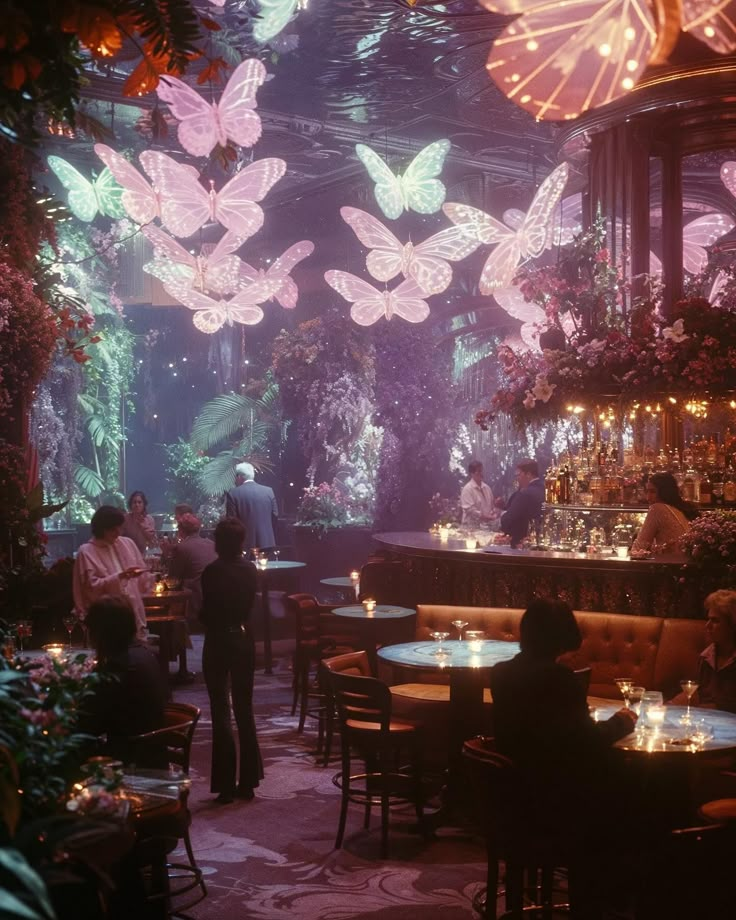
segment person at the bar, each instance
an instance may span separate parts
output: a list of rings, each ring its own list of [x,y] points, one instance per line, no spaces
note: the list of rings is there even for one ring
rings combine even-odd
[[[128,502],[128,512],[125,516],[122,535],[130,539],[135,543],[142,555],[150,548],[159,545],[153,517],[147,513],[148,501],[143,491],[134,491],[130,496]]]
[[[500,519],[500,530],[510,537],[512,549],[518,546],[528,535],[530,524],[539,520],[544,499],[544,483],[539,477],[538,463],[532,459],[525,459],[518,463],[516,469],[518,488],[509,498],[505,505],[505,510]],[[504,502],[500,499],[495,503],[500,507],[504,507]]]
[[[697,510],[681,496],[675,477],[669,472],[657,472],[650,476],[646,485],[646,498],[649,503],[649,508],[644,522],[632,546],[631,552],[633,556],[650,552],[655,555],[676,553],[680,551],[679,540],[688,530],[691,522],[697,515]]]
[[[469,480],[463,487],[460,494],[460,501],[462,516],[462,524],[475,526],[493,521],[498,515],[494,503],[494,497],[491,488],[483,479],[484,469],[481,461],[473,460],[468,465]]]

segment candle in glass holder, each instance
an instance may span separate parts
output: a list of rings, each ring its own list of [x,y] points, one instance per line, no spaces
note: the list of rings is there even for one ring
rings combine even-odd
[[[162,596],[165,590],[165,585],[163,581],[157,581],[154,587],[154,594],[157,596]]]
[[[43,646],[43,651],[52,658],[56,659],[60,659],[63,654],[64,650],[63,644],[52,643]]]
[[[365,599],[362,603],[367,616],[371,617],[374,616],[375,611],[376,607],[376,601],[373,599]]]
[[[360,576],[360,572],[357,570],[352,570],[349,575],[352,584],[355,585],[359,582]]]
[[[627,559],[629,555],[629,547],[626,545],[617,545],[615,548],[618,559]]]
[[[262,571],[266,571],[268,563],[268,558],[264,555],[258,557],[257,562],[258,568]]]
[[[483,631],[473,630],[465,632],[465,639],[468,643],[469,650],[473,653],[478,653],[482,651],[485,634]]]
[[[465,543],[467,549],[471,550],[475,550],[477,547],[477,540],[474,538],[466,538]]]
[[[652,705],[647,708],[647,720],[649,724],[655,731],[659,731],[664,724],[666,712],[666,707],[662,706]]]
[[[450,528],[446,526],[441,526],[439,529],[439,533],[441,542],[447,543],[449,539]]]

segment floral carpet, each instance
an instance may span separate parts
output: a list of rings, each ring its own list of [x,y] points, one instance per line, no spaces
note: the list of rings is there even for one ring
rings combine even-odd
[[[273,676],[266,676],[260,667],[256,677],[256,720],[266,773],[253,802],[237,801],[229,805],[217,805],[209,791],[209,767],[211,732],[208,701],[199,663],[201,637],[195,636],[188,666],[199,673],[195,683],[176,690],[175,699],[198,704],[203,712],[195,735],[192,759],[191,835],[196,857],[204,872],[209,896],[186,913],[197,920],[238,920],[248,918],[267,920],[351,920],[358,917],[374,920],[413,920],[417,918],[469,919],[472,915],[471,901],[481,886],[485,871],[483,840],[466,830],[442,829],[430,842],[409,832],[414,813],[392,814],[389,842],[390,860],[380,860],[380,816],[376,813],[367,832],[362,826],[362,808],[350,807],[345,843],[341,850],[333,849],[339,810],[339,792],[332,780],[338,767],[336,759],[327,767],[317,766],[313,751],[316,733],[309,720],[303,736],[296,733],[297,719],[290,715],[291,696],[288,646],[276,661]]]

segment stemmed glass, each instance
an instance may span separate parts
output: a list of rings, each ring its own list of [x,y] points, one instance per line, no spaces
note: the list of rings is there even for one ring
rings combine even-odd
[[[69,636],[68,643],[69,652],[72,650],[72,636],[78,621],[76,615],[72,613],[64,616],[62,619],[63,624]]]
[[[16,631],[21,651],[25,650],[24,649],[23,639],[32,637],[32,621],[28,619],[18,620],[16,627]]]
[[[273,552],[274,560],[277,564],[278,563],[280,554],[280,549],[276,548],[274,548],[272,552]]]
[[[443,652],[442,643],[444,641],[450,636],[449,632],[445,631],[438,631],[440,630],[430,632],[430,637],[438,643],[437,648],[433,654],[439,654]]]
[[[450,622],[458,631],[459,635],[459,640],[462,641],[463,639],[463,629],[469,625],[468,621],[461,619],[456,619]]]
[[[634,683],[632,678],[616,678],[615,682],[624,699],[625,708],[630,708],[630,693]]]
[[[692,721],[691,710],[691,701],[692,697],[699,687],[699,683],[695,680],[680,680],[680,686],[687,698],[687,709],[685,715],[681,718],[681,723],[689,725]]]

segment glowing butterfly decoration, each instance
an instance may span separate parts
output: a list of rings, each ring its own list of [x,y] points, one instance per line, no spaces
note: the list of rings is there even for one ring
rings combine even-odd
[[[208,253],[204,250],[196,257],[156,226],[150,225],[141,229],[154,247],[154,260],[144,265],[143,270],[155,276],[166,284],[183,285],[202,292],[233,293],[240,287],[241,260],[232,253],[242,245],[243,239],[228,231]]]
[[[683,267],[689,274],[698,275],[704,271],[708,262],[708,254],[705,247],[713,245],[719,238],[728,233],[736,227],[736,222],[728,215],[716,212],[704,215],[695,219],[683,227]],[[650,251],[650,275],[655,276],[662,276],[662,264],[660,260],[654,253]]]
[[[263,225],[264,213],[256,202],[260,202],[286,171],[286,164],[282,159],[270,158],[254,161],[239,172],[217,193],[212,186],[208,192],[188,167],[183,166],[165,154],[151,150],[140,153],[140,161],[159,192],[161,220],[176,237],[189,237],[209,221],[216,221],[245,240],[254,234]]]
[[[331,270],[325,273],[325,279],[343,298],[352,303],[351,316],[356,323],[363,326],[369,326],[377,322],[383,315],[388,321],[395,315],[413,323],[423,322],[429,315],[429,307],[422,298],[426,296],[417,282],[411,278],[404,280],[395,289],[381,291],[359,277],[344,271]]]
[[[495,245],[483,268],[478,287],[483,294],[492,293],[496,288],[509,286],[519,265],[523,261],[540,255],[547,246],[553,230],[552,215],[559,202],[568,177],[568,163],[562,163],[542,182],[527,213],[513,209],[504,213],[505,223],[473,207],[454,203],[445,204],[442,209],[452,222],[481,243]]]
[[[390,219],[397,219],[405,209],[424,214],[431,214],[439,210],[445,200],[446,190],[444,184],[438,179],[451,146],[450,140],[439,140],[425,147],[412,161],[403,175],[396,176],[381,157],[368,146],[361,144],[356,145],[356,154],[366,168],[370,177],[375,183],[375,197],[385,216]]]
[[[520,335],[525,350],[540,351],[539,338],[540,332],[549,327],[550,323],[544,310],[540,305],[525,300],[518,287],[512,286],[494,290],[493,297],[505,312],[522,323]],[[574,321],[568,312],[560,316],[560,326],[567,337],[575,330]]]
[[[50,156],[46,159],[50,167],[68,193],[68,207],[79,220],[90,223],[100,213],[114,219],[125,218],[125,210],[121,201],[122,190],[109,169],[103,168],[98,177],[90,181],[65,159],[55,156]]]
[[[719,54],[736,50],[736,2],[732,0],[685,0],[664,4],[647,0],[567,0],[560,2],[545,0],[480,0],[481,5],[492,11],[508,15],[521,15],[504,29],[494,43],[486,66],[490,75],[506,96],[539,119],[561,120],[574,118],[586,110],[606,104],[630,91],[648,65],[664,63],[673,49],[680,30],[689,32]],[[658,28],[655,9],[663,18]]]
[[[353,230],[361,243],[370,250],[366,260],[367,268],[372,277],[379,281],[386,282],[393,279],[400,273],[406,277],[415,279],[426,295],[441,293],[450,285],[452,278],[452,269],[448,262],[461,260],[473,252],[479,245],[479,241],[463,231],[461,227],[450,227],[433,235],[423,242],[415,245],[410,242],[404,244],[383,224],[367,212],[351,207],[343,207],[339,213]]]
[[[258,141],[262,132],[261,119],[254,110],[256,105],[256,91],[266,79],[266,69],[258,59],[249,59],[242,62],[229,78],[218,103],[209,103],[194,89],[178,78],[167,76],[163,77],[157,89],[158,97],[168,104],[174,117],[179,121],[178,137],[183,149],[195,156],[208,156],[217,144],[225,148],[229,139],[244,147],[251,147]]]
[[[270,282],[274,285],[271,297],[275,298],[283,308],[292,309],[296,307],[298,298],[298,287],[289,274],[297,264],[312,254],[314,250],[314,245],[311,241],[303,240],[291,246],[265,270],[259,270],[247,263],[241,262],[240,277],[250,282],[265,280]]]
[[[566,246],[573,242],[574,238],[583,231],[582,214],[582,193],[577,193],[563,198],[552,214],[550,236],[547,243],[547,248]]]
[[[307,9],[309,0],[258,0],[259,13],[254,24],[253,32],[255,40],[262,44],[267,43],[282,31],[298,11]]]
[[[273,284],[261,281],[240,289],[230,300],[216,300],[201,292],[175,282],[163,284],[166,292],[181,304],[194,311],[193,322],[196,328],[205,333],[214,334],[226,324],[231,326],[235,323],[246,325],[255,325],[261,321],[264,314],[259,305],[268,299],[273,294]]]

